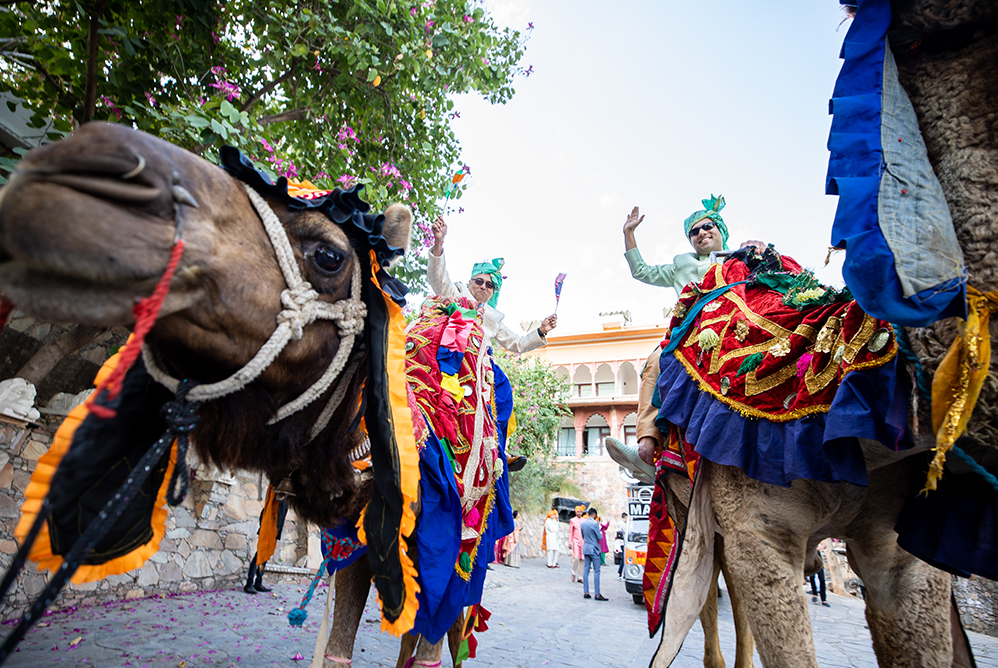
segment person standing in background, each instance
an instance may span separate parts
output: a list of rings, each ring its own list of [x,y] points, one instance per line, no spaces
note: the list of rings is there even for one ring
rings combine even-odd
[[[545,520],[544,527],[544,534],[542,544],[542,549],[547,553],[547,568],[558,568],[558,539],[560,528],[560,524],[557,510],[552,509],[548,514]]]
[[[583,581],[584,591],[584,598],[593,598],[597,601],[605,601],[609,600],[600,594],[601,548],[600,544],[603,533],[599,524],[596,519],[597,515],[595,508],[590,508],[588,512],[589,517],[581,522],[581,532],[583,537],[584,569]],[[588,577],[591,568],[594,573],[594,596],[590,597]]]
[[[576,516],[569,521],[569,546],[572,551],[572,582],[581,582],[583,573],[583,540],[580,528],[583,520],[583,514],[585,510],[585,505],[576,505],[575,510]]]

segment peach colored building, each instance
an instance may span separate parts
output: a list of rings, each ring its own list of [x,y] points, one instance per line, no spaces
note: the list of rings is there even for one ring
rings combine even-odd
[[[547,345],[529,353],[547,361],[554,367],[556,374],[568,380],[571,386],[569,405],[573,415],[563,419],[557,442],[556,452],[559,457],[574,458],[593,457],[608,458],[603,444],[606,437],[611,436],[627,442],[636,442],[635,434],[639,376],[648,355],[664,336],[667,328],[665,323],[654,325],[629,325],[625,319],[613,314],[604,320],[600,330],[549,335]]]

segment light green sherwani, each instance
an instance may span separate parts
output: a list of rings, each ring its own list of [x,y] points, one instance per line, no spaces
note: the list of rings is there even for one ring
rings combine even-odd
[[[624,256],[628,263],[633,278],[648,284],[666,287],[673,287],[679,295],[688,283],[701,281],[711,265],[709,255],[701,255],[691,252],[675,256],[672,264],[654,265],[649,265],[645,263],[637,247],[625,252]]]

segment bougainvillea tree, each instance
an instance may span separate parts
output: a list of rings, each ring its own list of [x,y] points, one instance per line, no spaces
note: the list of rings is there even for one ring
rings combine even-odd
[[[45,2],[4,2],[0,8],[0,92],[8,92],[33,114],[33,124],[55,137],[86,121],[97,120],[125,123],[167,139],[213,161],[221,144],[234,144],[274,175],[309,180],[321,187],[366,185],[365,198],[380,207],[397,200],[408,201],[417,213],[416,242],[421,245],[442,202],[447,180],[461,164],[459,145],[451,126],[455,113],[452,97],[462,93],[478,93],[495,104],[511,98],[515,76],[530,73],[519,65],[528,33],[498,25],[480,0],[351,0],[336,2],[161,0],[61,0]],[[423,258],[412,257],[399,270],[407,281],[421,287]]]

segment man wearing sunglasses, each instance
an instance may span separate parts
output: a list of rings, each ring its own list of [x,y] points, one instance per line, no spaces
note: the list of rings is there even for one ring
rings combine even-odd
[[[497,302],[503,278],[501,272],[503,258],[477,263],[473,266],[470,279],[467,284],[451,281],[446,266],[443,250],[444,241],[447,231],[447,224],[442,216],[438,216],[431,227],[435,242],[429,254],[427,275],[429,284],[436,295],[453,298],[463,296],[474,300],[485,305],[482,326],[486,339],[511,352],[522,353],[547,345],[546,335],[557,326],[557,316],[553,314],[543,320],[539,327],[524,335],[518,335],[503,324],[504,314],[496,309]],[[521,455],[508,455],[507,460],[508,471],[518,471],[524,467],[528,458]],[[496,373],[497,380],[501,374]]]
[[[556,327],[557,316],[553,314],[544,319],[538,328],[522,336],[515,333],[503,324],[504,314],[496,309],[497,302],[503,278],[501,274],[503,260],[499,258],[474,264],[472,275],[467,284],[451,281],[446,266],[443,250],[444,241],[447,231],[447,223],[439,215],[432,225],[434,240],[428,259],[428,281],[435,294],[446,297],[464,296],[486,305],[483,321],[483,330],[486,337],[508,351],[521,353],[538,348],[546,344],[546,335]]]
[[[644,218],[635,206],[628,216],[623,228],[625,243],[625,258],[635,279],[653,285],[673,288],[678,296],[689,283],[699,283],[710,268],[710,253],[727,249],[728,229],[720,214],[725,204],[723,196],[701,200],[704,207],[684,219],[684,231],[694,251],[675,256],[672,263],[652,266],[645,263],[637,247],[635,231]],[[654,482],[655,470],[653,464],[655,451],[663,442],[663,435],[655,425],[657,410],[651,403],[658,375],[661,347],[657,347],[649,357],[641,374],[636,434],[639,447],[630,446],[612,438],[606,439],[607,451],[616,462],[626,467],[639,479],[650,484]],[[761,250],[765,249],[765,243],[752,240],[742,243],[741,247],[754,246]]]

